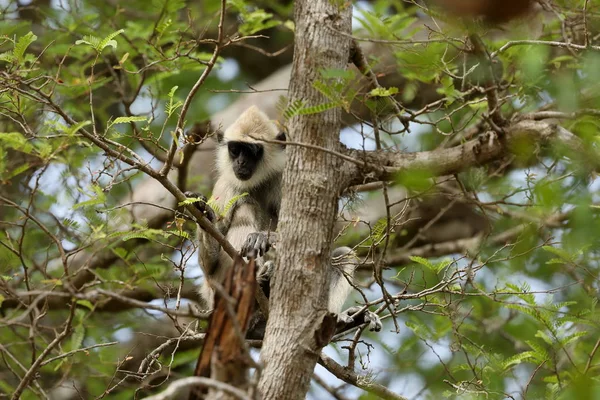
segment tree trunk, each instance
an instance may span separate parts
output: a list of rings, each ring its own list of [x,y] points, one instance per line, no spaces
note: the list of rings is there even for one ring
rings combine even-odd
[[[312,149],[290,145],[287,150],[289,159],[283,176],[283,195],[278,228],[281,238],[278,248],[279,259],[274,278],[271,283],[270,311],[262,353],[264,368],[259,385],[264,399],[305,399],[314,368],[321,350],[328,340],[319,340],[323,335],[323,322],[326,321],[326,272],[329,265],[333,223],[336,217],[342,162],[330,154]],[[351,33],[351,2],[323,0],[300,0],[295,3],[296,36],[290,90],[290,102],[301,100],[306,107],[324,104],[328,100],[313,88],[315,80],[323,80],[320,72],[325,69],[346,69],[349,55],[350,39],[335,32]],[[317,114],[296,116],[289,122],[290,141],[306,143],[335,150],[339,148],[339,134],[341,127],[341,109],[335,108]]]

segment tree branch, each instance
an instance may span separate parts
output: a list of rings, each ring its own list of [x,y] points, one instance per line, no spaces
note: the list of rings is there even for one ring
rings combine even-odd
[[[144,398],[143,400],[167,400],[175,398],[175,395],[185,388],[193,386],[200,386],[212,388],[225,392],[243,400],[252,400],[245,392],[225,383],[213,379],[202,377],[189,377],[177,380],[171,383],[166,390],[158,394]]]
[[[452,148],[442,148],[428,151],[409,153],[395,153],[387,151],[383,152],[346,149],[346,153],[354,158],[364,160],[365,168],[360,168],[357,163],[346,163],[346,179],[344,183],[346,187],[361,184],[368,182],[393,179],[398,172],[420,170],[435,176],[439,176],[456,174],[476,166],[480,166],[500,158],[517,149],[518,144],[523,142],[536,143],[546,143],[553,140],[565,146],[571,151],[580,155],[587,155],[587,160],[593,164],[597,170],[600,166],[600,158],[592,153],[577,136],[552,122],[545,121],[523,120],[506,128],[506,132],[502,135],[489,131],[468,142]]]
[[[408,399],[395,393],[383,386],[372,382],[369,378],[357,375],[357,374],[349,369],[344,367],[336,362],[325,354],[321,354],[319,363],[335,376],[345,382],[362,389],[379,397],[388,400],[406,400]]]

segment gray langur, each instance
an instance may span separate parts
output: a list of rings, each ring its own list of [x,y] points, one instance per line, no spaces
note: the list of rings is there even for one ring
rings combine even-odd
[[[275,240],[281,199],[281,180],[286,161],[285,143],[269,143],[269,141],[286,141],[285,133],[279,131],[274,123],[256,107],[252,106],[245,111],[218,139],[216,170],[218,176],[212,195],[219,209],[224,210],[232,199],[236,199],[227,211],[223,218],[219,218],[206,202],[206,197],[192,192],[186,192],[186,196],[201,198],[195,205],[215,225],[231,244],[244,257],[254,256],[258,265],[257,280],[267,297],[269,296],[269,282],[273,272],[274,253],[268,251]],[[208,233],[198,226],[199,250],[199,261],[206,276],[199,293],[209,309],[214,308],[214,293],[212,282],[222,283],[228,269],[232,264],[232,259]],[[338,315],[338,320],[344,323],[353,322],[349,313],[341,313],[341,309],[352,288],[351,281],[356,265],[353,251],[345,246],[332,251],[332,266],[329,278],[330,285],[328,310]],[[381,324],[376,314],[368,313],[363,322],[369,322],[371,330],[380,330]]]

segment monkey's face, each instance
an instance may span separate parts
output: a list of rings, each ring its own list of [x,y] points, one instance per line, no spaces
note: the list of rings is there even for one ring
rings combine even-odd
[[[262,144],[236,141],[231,141],[227,143],[229,158],[230,158],[234,173],[237,178],[242,181],[247,181],[253,176],[257,167],[263,159],[264,149]]]

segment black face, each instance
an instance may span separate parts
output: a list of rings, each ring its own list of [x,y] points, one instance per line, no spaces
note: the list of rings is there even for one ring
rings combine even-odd
[[[227,143],[230,160],[231,160],[234,172],[237,178],[243,181],[250,179],[253,175],[256,168],[262,159],[263,155],[264,149],[262,144],[235,141],[231,141]]]

